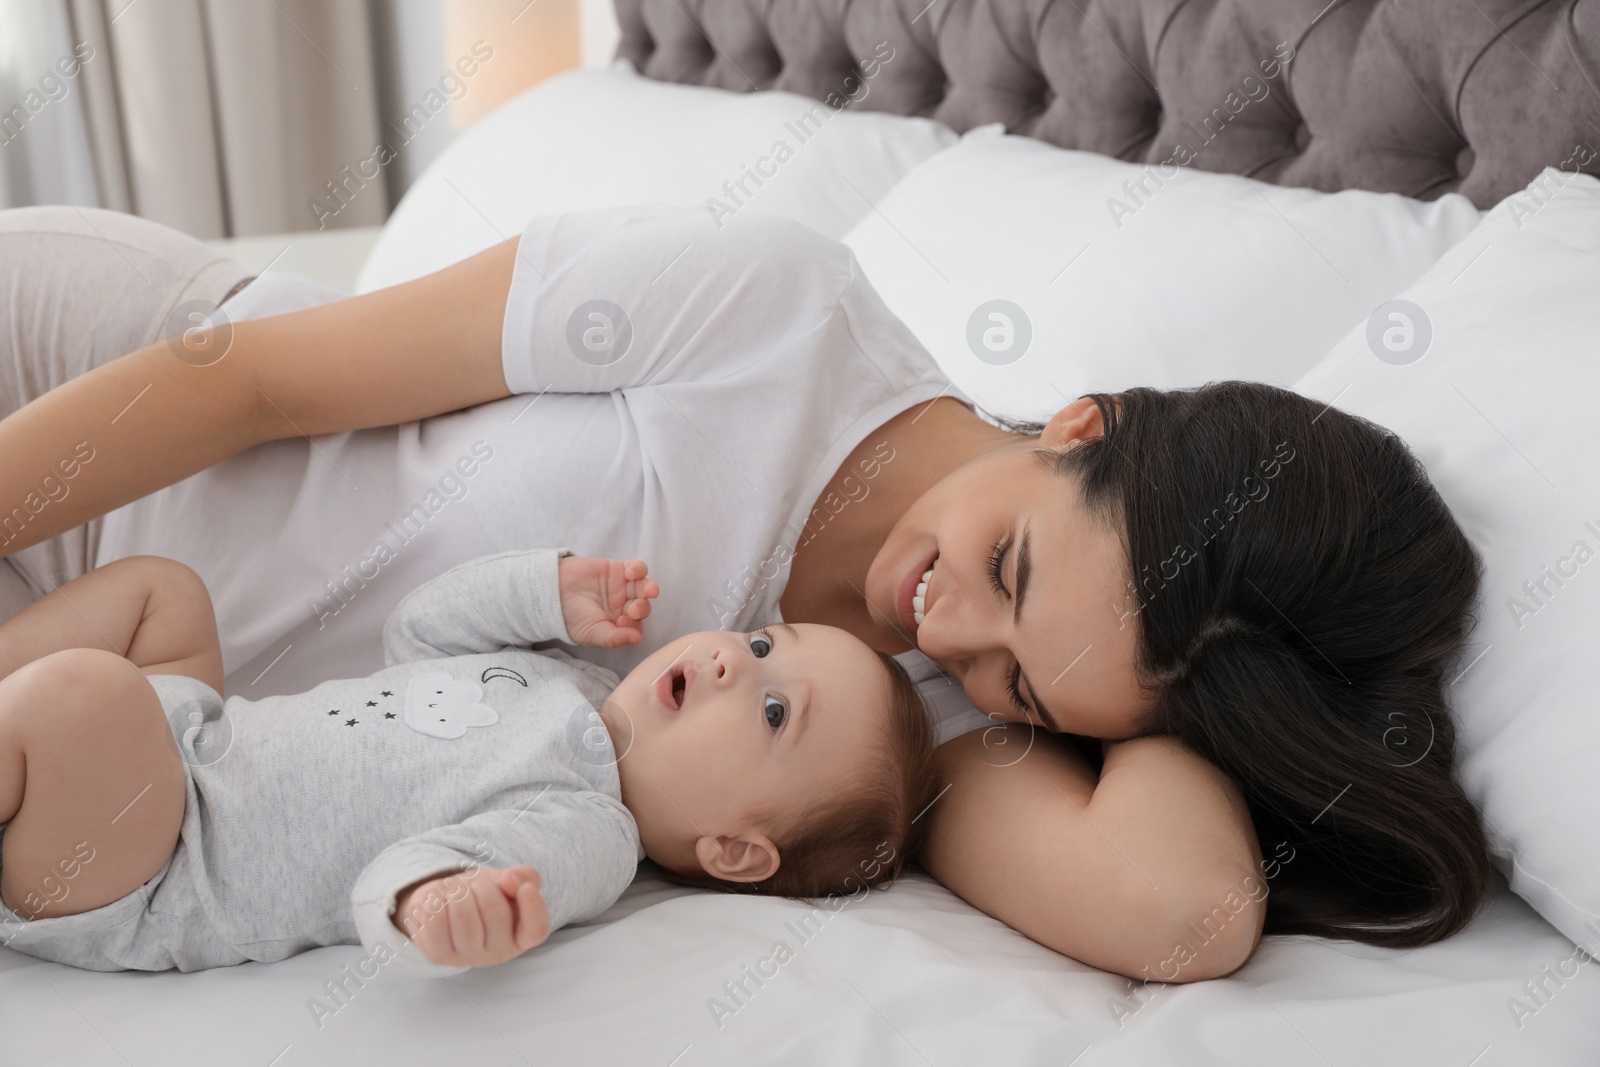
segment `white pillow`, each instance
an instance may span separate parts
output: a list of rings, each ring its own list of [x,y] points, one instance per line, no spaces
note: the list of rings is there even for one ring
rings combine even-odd
[[[1351,191],[1327,194],[1183,168],[1135,165],[1001,133],[982,126],[908,175],[845,238],[882,297],[930,350],[956,385],[991,412],[1042,418],[1085,392],[1137,386],[1176,387],[1230,377],[1290,384],[1380,302],[1410,283],[1476,224],[1481,214],[1458,194],[1428,204],[1392,194]]]
[[[870,204],[917,164],[958,140],[948,127],[930,120],[836,108],[852,95],[858,102],[872,92],[870,76],[841,87],[830,103],[784,92],[743,93],[661,82],[641,77],[624,63],[607,70],[579,70],[551,79],[506,102],[455,141],[420,175],[388,220],[357,281],[360,293],[430,273],[518,233],[537,215],[641,202],[705,205],[714,198],[726,212],[759,210],[794,218],[836,239],[871,209]],[[875,75],[894,61],[891,50],[882,62],[865,65]]]
[[[1414,306],[1380,307],[1295,386],[1297,390],[1397,431],[1415,451],[1487,565],[1479,621],[1450,692],[1460,727],[1462,783],[1485,817],[1496,858],[1513,889],[1567,936],[1593,948],[1600,939],[1600,508],[1600,359],[1600,180],[1548,170],[1525,192],[1506,199],[1399,298]]]

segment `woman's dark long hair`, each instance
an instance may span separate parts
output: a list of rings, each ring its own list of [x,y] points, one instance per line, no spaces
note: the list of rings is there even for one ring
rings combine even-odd
[[[1310,934],[1392,946],[1419,946],[1450,935],[1468,923],[1486,895],[1492,870],[1481,821],[1452,772],[1457,744],[1446,696],[1471,627],[1482,565],[1417,459],[1395,434],[1369,422],[1271,385],[1224,382],[1184,391],[1133,390],[1094,397],[1104,419],[1105,435],[1062,452],[1056,466],[1076,478],[1087,506],[1125,534],[1131,571],[1130,608],[1138,622],[1138,671],[1155,700],[1146,732],[1172,735],[1230,775],[1246,796],[1271,879],[1265,932]]]

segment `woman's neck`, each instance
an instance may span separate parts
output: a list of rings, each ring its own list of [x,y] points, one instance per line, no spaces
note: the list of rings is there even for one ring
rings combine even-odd
[[[964,404],[948,397],[904,411],[863,439],[842,464],[814,504],[798,545],[779,606],[786,621],[820,623],[842,627],[877,649],[895,654],[910,647],[877,629],[866,607],[865,580],[869,567],[894,526],[917,499],[959,465],[1018,437],[983,421]]]

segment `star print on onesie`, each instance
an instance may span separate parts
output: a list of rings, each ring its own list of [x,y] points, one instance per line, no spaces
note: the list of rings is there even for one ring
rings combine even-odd
[[[498,721],[498,712],[483,701],[484,693],[482,686],[495,679],[505,679],[528,689],[528,682],[521,673],[509,667],[496,665],[483,670],[478,684],[469,680],[457,680],[442,672],[421,673],[410,680],[406,692],[405,723],[420,733],[444,739],[454,739],[464,735],[467,728],[488,726]],[[353,717],[341,720],[344,727],[356,727],[362,720]],[[363,702],[368,709],[380,707],[379,700],[369,699]],[[398,718],[396,711],[385,711],[381,717],[385,720]],[[343,709],[334,708],[327,711],[329,717],[341,716]],[[381,699],[395,696],[391,689],[379,692]]]

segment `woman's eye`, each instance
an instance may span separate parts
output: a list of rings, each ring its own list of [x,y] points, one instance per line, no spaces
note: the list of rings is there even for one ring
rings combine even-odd
[[[1010,548],[1010,542],[1005,538],[993,545],[987,564],[990,585],[995,591],[1003,596],[1009,595],[1003,580],[1003,569],[1006,556]]]
[[[1030,719],[1031,713],[1028,705],[1023,698],[1020,689],[1020,663],[1009,672],[1007,680],[1007,691],[1013,706],[1025,719]]]
[[[781,698],[769,695],[765,699],[763,711],[769,728],[774,732],[782,726],[786,718],[788,709],[786,704]]]
[[[749,638],[749,645],[753,655],[757,658],[764,658],[772,650],[772,640],[759,632]]]

